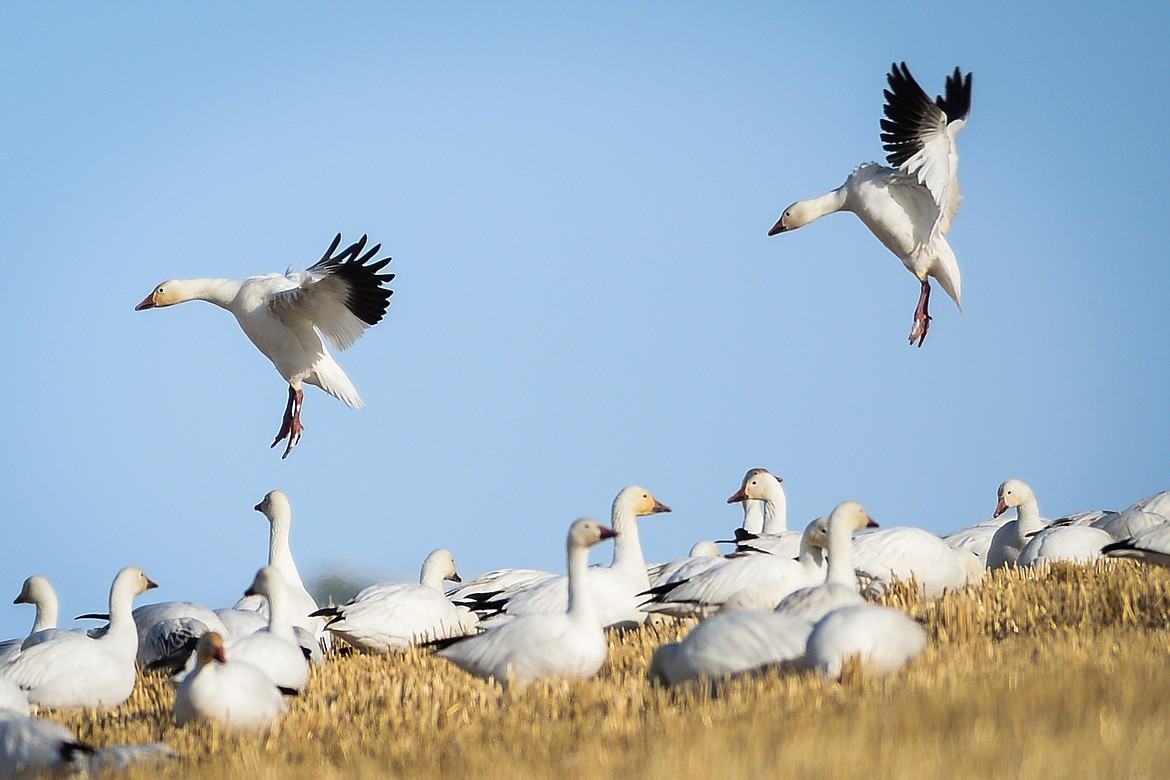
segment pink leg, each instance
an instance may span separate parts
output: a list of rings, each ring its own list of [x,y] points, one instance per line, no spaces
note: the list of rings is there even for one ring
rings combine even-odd
[[[931,318],[928,312],[928,306],[931,288],[928,279],[921,282],[922,286],[920,297],[914,316],[914,323],[908,340],[912,346],[917,339],[917,346],[921,347],[928,333]]]
[[[275,447],[281,440],[288,437],[288,443],[282,459],[287,458],[300,439],[303,430],[303,426],[300,421],[300,412],[303,399],[303,390],[289,386],[289,396],[281,428],[271,447]]]

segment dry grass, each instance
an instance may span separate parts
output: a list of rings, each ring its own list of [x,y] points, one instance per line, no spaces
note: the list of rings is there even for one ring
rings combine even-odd
[[[1093,567],[1058,566],[1045,573],[1000,572],[975,587],[926,603],[897,586],[885,599],[922,620],[933,638],[927,653],[899,676],[871,680],[853,670],[840,681],[772,673],[728,683],[714,693],[704,685],[669,691],[649,685],[644,673],[653,648],[686,634],[689,623],[650,626],[612,639],[610,659],[597,678],[583,683],[538,685],[512,696],[420,651],[395,658],[331,657],[275,732],[265,737],[234,736],[209,727],[176,728],[168,718],[173,694],[159,678],[145,679],[129,702],[112,711],[56,715],[97,745],[162,739],[182,756],[166,771],[135,769],[130,777],[364,778],[397,777],[553,778],[806,777],[1162,777],[1170,763],[1170,633],[1170,572],[1110,560]]]

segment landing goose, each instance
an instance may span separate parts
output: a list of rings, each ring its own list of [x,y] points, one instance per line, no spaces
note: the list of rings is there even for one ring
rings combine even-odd
[[[136,678],[135,659],[138,642],[132,611],[132,599],[156,585],[138,567],[126,567],[119,572],[112,584],[109,599],[109,627],[103,637],[92,638],[84,634],[67,634],[22,651],[18,657],[0,669],[0,674],[7,676],[28,693],[30,702],[47,707],[115,707],[131,695]]]
[[[228,652],[222,636],[215,632],[210,632],[199,638],[196,648],[196,664],[194,670],[183,680],[176,693],[173,710],[176,722],[180,725],[201,721],[214,721],[225,727],[237,729],[263,729],[272,725],[288,710],[281,694],[262,670],[244,661],[235,660]]]
[[[571,525],[567,539],[568,601],[566,610],[558,614],[539,614],[525,615],[483,633],[460,638],[437,653],[475,676],[494,679],[506,688],[520,689],[535,681],[548,678],[583,679],[596,674],[607,656],[607,643],[591,590],[585,582],[588,570],[588,547],[617,534],[591,518],[581,518]]]
[[[956,258],[945,238],[962,199],[957,178],[958,156],[955,137],[965,125],[971,102],[972,75],[956,68],[946,81],[944,95],[931,100],[910,73],[905,63],[893,65],[889,74],[881,137],[890,167],[874,163],[858,165],[840,188],[820,197],[792,203],[769,232],[769,236],[797,229],[823,216],[841,210],[855,213],[876,237],[920,280],[921,291],[909,340],[921,347],[932,321],[928,311],[931,277],[936,279],[961,310],[961,278]]]
[[[363,402],[348,377],[327,350],[321,334],[339,351],[351,347],[366,329],[378,323],[386,313],[392,291],[382,286],[394,279],[394,274],[377,274],[390,262],[390,258],[369,262],[381,249],[380,243],[364,252],[367,236],[335,255],[342,237],[338,233],[320,261],[305,270],[290,269],[283,275],[273,273],[241,279],[184,279],[162,282],[134,308],[140,310],[165,307],[191,300],[205,300],[233,313],[245,334],[289,384],[288,400],[280,430],[271,447],[288,438],[282,458],[287,457],[302,437],[303,426],[300,419],[304,383],[313,384],[353,408],[362,408]]]
[[[583,578],[602,626],[628,628],[645,622],[646,614],[639,607],[639,594],[649,588],[649,578],[638,532],[638,518],[672,511],[648,490],[639,486],[630,486],[621,490],[613,502],[611,511],[612,527],[616,534],[612,564],[587,568]],[[513,593],[509,598],[480,605],[501,610],[503,615],[497,618],[487,617],[484,622],[489,625],[519,615],[564,613],[568,599],[568,577],[560,576]]]
[[[465,633],[463,612],[445,596],[442,589],[445,580],[460,582],[453,555],[443,547],[431,552],[423,563],[419,583],[382,583],[365,588],[345,605],[322,609],[313,614],[328,618],[327,630],[362,652],[382,654],[404,650],[421,641],[438,639]]]

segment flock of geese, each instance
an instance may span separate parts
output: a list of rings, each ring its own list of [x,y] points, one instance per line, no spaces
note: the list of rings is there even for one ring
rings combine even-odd
[[[1170,491],[1146,499],[1122,512],[1086,512],[1049,523],[1042,518],[1032,489],[1016,479],[1002,483],[993,519],[942,537],[911,527],[880,529],[856,501],[846,501],[800,531],[789,531],[785,491],[780,478],[761,468],[749,470],[728,502],[743,505],[743,522],[723,555],[716,541],[697,542],[687,557],[648,567],[639,541],[638,519],[672,510],[644,488],[632,485],[617,493],[608,525],[583,517],[567,529],[565,573],[501,568],[462,584],[451,552],[438,548],[424,562],[419,583],[372,584],[344,605],[318,606],[302,582],[289,545],[292,511],[287,495],[272,490],[256,508],[270,522],[269,556],[237,604],[217,609],[185,601],[134,606],[134,600],[156,585],[140,567],[125,567],[113,578],[108,605],[104,626],[90,630],[58,628],[59,604],[50,582],[42,576],[28,577],[14,603],[36,606],[30,635],[0,643],[0,777],[60,768],[104,769],[171,753],[162,743],[93,750],[60,725],[34,715],[39,709],[115,707],[130,697],[140,673],[163,669],[177,686],[172,716],[178,724],[210,720],[235,729],[268,729],[287,711],[286,699],[302,691],[331,647],[384,655],[423,645],[464,671],[517,691],[538,680],[590,678],[607,660],[606,630],[625,630],[664,616],[700,619],[686,639],[657,648],[649,668],[650,678],[664,685],[720,680],[771,667],[836,675],[852,657],[873,673],[894,673],[923,650],[928,638],[922,626],[898,610],[870,603],[895,580],[912,582],[929,598],[976,581],[990,568],[1122,556],[1170,566]],[[835,191],[787,207],[768,235],[794,230],[834,211],[853,211],[922,285],[909,342],[922,346],[930,326],[929,301],[932,277],[961,308],[960,270],[946,239],[960,201],[955,140],[970,110],[971,76],[955,68],[942,95],[930,100],[902,63],[889,72],[881,136],[889,164],[863,163]],[[287,403],[273,447],[284,441],[286,458],[302,438],[303,384],[315,385],[353,408],[363,405],[358,392],[325,345],[344,351],[385,316],[392,292],[378,244],[367,249],[366,236],[339,252],[341,234],[310,268],[241,279],[178,279],[161,283],[134,308],[141,311],[201,299],[231,311],[246,335],[288,383]],[[614,546],[610,565],[588,566],[588,549],[610,539]]]

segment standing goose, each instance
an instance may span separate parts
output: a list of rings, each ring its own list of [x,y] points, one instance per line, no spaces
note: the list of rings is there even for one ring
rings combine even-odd
[[[612,505],[611,514],[613,530],[616,534],[612,563],[608,566],[588,567],[582,577],[602,626],[627,628],[639,625],[645,621],[647,615],[639,607],[639,594],[651,587],[638,532],[637,518],[671,511],[669,507],[659,501],[646,488],[630,486],[620,491]],[[477,609],[492,608],[501,610],[506,617],[496,620],[501,622],[509,616],[564,613],[569,599],[568,577],[558,576],[535,584],[511,594],[506,600],[502,598],[471,607]]]
[[[321,334],[338,350],[349,349],[368,328],[378,323],[386,313],[392,291],[382,286],[394,279],[394,274],[378,274],[392,258],[369,262],[382,249],[379,243],[364,253],[367,236],[335,255],[342,237],[338,233],[320,261],[305,270],[290,269],[283,275],[273,273],[244,279],[186,279],[167,281],[159,285],[134,308],[140,310],[165,307],[191,300],[205,300],[230,311],[253,344],[266,356],[289,384],[288,401],[280,430],[271,447],[288,438],[282,458],[287,457],[300,440],[303,428],[300,418],[304,383],[315,385],[354,409],[364,406],[355,387],[327,350]]]
[[[889,74],[881,137],[890,167],[871,162],[858,166],[838,189],[819,197],[791,204],[769,232],[769,236],[793,230],[835,211],[853,211],[879,240],[921,281],[921,291],[909,340],[920,347],[926,338],[931,318],[928,312],[931,276],[936,279],[961,310],[961,278],[956,258],[945,238],[960,204],[961,195],[957,178],[958,156],[955,136],[965,125],[971,102],[972,74],[963,75],[958,67],[946,80],[945,94],[932,101],[910,74],[905,63],[893,65]]]
[[[460,581],[452,554],[443,547],[431,552],[423,563],[419,583],[383,583],[366,587],[345,605],[318,610],[314,615],[328,617],[327,630],[362,652],[385,654],[406,649],[420,641],[438,639],[465,633],[465,613],[451,602],[443,592],[444,580]]]
[[[156,586],[138,567],[126,567],[119,572],[112,584],[109,599],[109,626],[105,634],[99,638],[70,633],[24,650],[16,659],[0,669],[0,673],[10,678],[28,693],[30,702],[47,707],[115,707],[131,695],[136,677],[135,659],[138,646],[137,632],[132,612],[133,598]]]
[[[853,567],[852,546],[852,536],[854,532],[878,525],[858,502],[846,501],[838,505],[828,518],[825,545],[828,562],[825,582],[795,591],[783,599],[776,607],[775,612],[793,615],[815,623],[829,612],[839,607],[864,601],[859,592],[857,576]]]
[[[506,688],[522,688],[535,681],[548,678],[585,679],[597,673],[607,656],[607,643],[590,589],[585,581],[588,571],[588,548],[603,540],[617,536],[615,532],[591,518],[581,518],[571,525],[567,539],[568,601],[566,610],[558,614],[540,614],[526,615],[483,633],[460,638],[437,653],[473,675],[498,681]]]
[[[758,502],[762,514],[760,534],[753,535],[745,531],[736,533],[737,550],[769,553],[787,558],[796,558],[800,552],[802,533],[787,530],[787,501],[781,478],[762,468],[753,468],[746,473],[739,490],[727,499],[727,503],[743,503],[745,507],[745,529],[747,524],[748,506]]]

